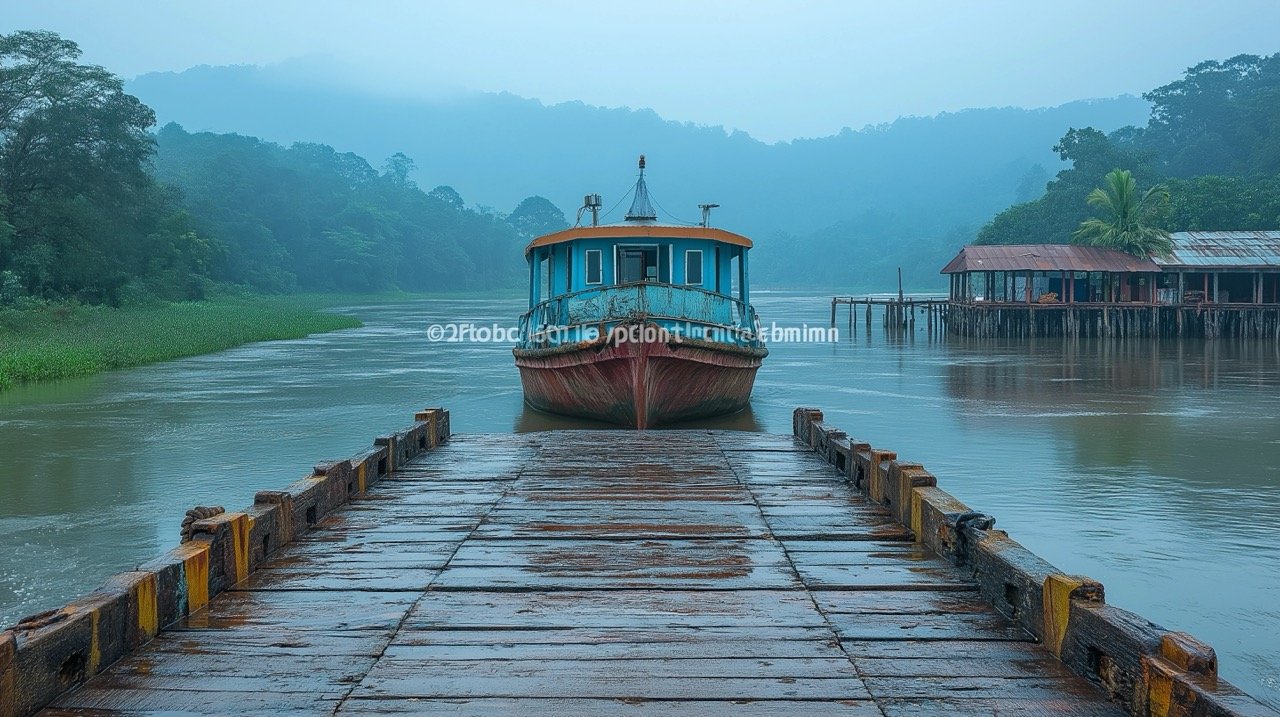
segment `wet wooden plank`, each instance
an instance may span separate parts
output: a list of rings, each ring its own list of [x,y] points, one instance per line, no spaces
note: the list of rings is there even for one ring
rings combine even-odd
[[[591,653],[609,646],[639,643],[656,645],[655,649],[669,649],[688,656],[695,656],[702,645],[749,642],[775,646],[782,654],[791,649],[790,643],[819,643],[838,648],[840,644],[826,624],[816,624],[778,627],[766,625],[733,626],[697,625],[678,630],[661,623],[646,627],[621,627],[610,625],[591,627],[566,627],[562,625],[536,625],[525,628],[518,627],[461,625],[459,629],[406,627],[396,635],[395,643],[387,647],[388,651],[397,646],[494,646],[498,647],[543,646],[563,646],[567,649],[578,649]]]
[[[1034,660],[1043,657],[1048,653],[1037,644],[1031,642],[958,640],[938,641],[903,640],[889,641],[872,639],[860,640],[850,638],[841,641],[842,649],[860,664],[862,660],[874,659],[933,660]]]
[[[883,713],[871,701],[837,700],[826,701],[762,700],[663,700],[630,698],[605,700],[564,698],[530,699],[492,698],[443,700],[364,698],[355,697],[344,702],[337,715],[405,714],[446,715],[457,717],[561,717],[567,715],[634,715],[638,717],[667,717],[695,715],[707,717],[776,717],[781,714],[796,717],[882,717]]]
[[[411,665],[399,666],[380,661],[352,693],[352,698],[410,698],[531,697],[546,698],[572,696],[589,699],[661,700],[763,700],[774,699],[797,700],[868,700],[871,696],[857,677],[824,678],[792,677],[767,678],[755,677],[683,677],[664,679],[628,675],[622,672],[604,677],[580,676],[572,672],[543,675],[531,675],[515,672],[495,677],[445,676],[420,676]]]
[[[875,614],[829,615],[830,623],[842,640],[954,640],[1029,641],[1033,639],[1029,633],[996,614],[963,614],[917,614],[905,615]]]
[[[926,548],[903,544],[898,548],[858,551],[847,550],[813,551],[799,551],[788,549],[789,557],[798,568],[847,566],[883,564],[887,562],[899,563],[908,566],[914,562],[924,564],[930,563],[935,558]]]
[[[522,567],[532,564],[560,565],[577,564],[600,567],[600,563],[671,565],[702,565],[726,555],[740,556],[757,565],[788,565],[787,557],[779,543],[766,540],[729,539],[711,540],[695,537],[685,539],[638,539],[605,541],[588,539],[546,540],[527,539],[515,540],[487,540],[481,537],[468,541],[459,548],[450,563],[451,567],[476,566],[497,566]]]
[[[856,590],[812,590],[811,595],[823,613],[829,616],[847,613],[860,614],[874,613],[894,615],[939,614],[997,614],[992,605],[978,595],[972,585],[969,590],[946,591]]]
[[[867,688],[878,699],[917,699],[946,700],[955,698],[976,697],[987,699],[1059,699],[1073,697],[1088,699],[1097,696],[1096,688],[1081,679],[1069,679],[1061,677],[1045,677],[941,676],[878,677],[864,677]]]
[[[918,589],[963,591],[972,589],[972,583],[964,579],[953,569],[933,561],[906,560],[899,562],[891,562],[886,560],[875,563],[852,565],[809,565],[797,564],[796,569],[805,585],[813,589],[823,589],[914,590]]]
[[[610,681],[620,676],[649,680],[665,680],[689,678],[757,679],[766,680],[803,677],[833,679],[855,678],[857,673],[852,664],[842,655],[823,657],[788,657],[748,658],[727,657],[639,658],[616,658],[612,660],[598,660],[591,654],[559,659],[445,660],[426,656],[422,647],[416,652],[405,653],[398,651],[383,656],[370,676],[374,678],[417,679],[486,679],[518,675],[522,677],[551,677],[568,675],[594,682]]]
[[[120,717],[126,715],[278,715],[284,713],[291,715],[332,715],[339,704],[342,694],[328,696],[293,693],[220,692],[213,690],[159,690],[148,688],[107,688],[95,686],[86,686],[63,696],[55,706],[40,713],[46,717]]]
[[[147,645],[147,651],[154,654],[233,655],[243,660],[250,661],[260,656],[290,655],[302,657],[320,655],[335,657],[350,656],[378,656],[383,652],[394,631],[394,627],[364,630],[300,630],[271,627],[256,627],[252,629],[210,631],[186,629],[163,633]]]
[[[908,540],[800,540],[791,539],[782,541],[789,554],[802,556],[806,554],[830,552],[845,553],[875,553],[906,552],[927,557],[933,557],[926,547]],[[808,556],[813,559],[819,556]]]
[[[689,591],[615,590],[577,590],[573,591],[463,592],[438,593],[414,607],[403,624],[402,630],[483,628],[528,629],[612,627],[621,629],[660,628],[665,629],[723,627],[745,630],[767,627],[822,627],[827,621],[815,608],[809,596],[800,590]]]
[[[418,595],[392,592],[320,590],[309,584],[300,584],[293,587],[306,588],[286,591],[265,591],[245,589],[244,585],[221,595],[200,611],[172,626],[172,630],[194,629],[207,630],[256,630],[268,627],[286,627],[292,630],[326,631],[395,629],[418,599]]]
[[[476,531],[475,536],[484,539],[507,538],[534,538],[563,537],[606,539],[610,538],[633,539],[640,537],[667,539],[694,537],[705,538],[766,538],[769,532],[763,525],[749,526],[712,522],[683,522],[668,519],[662,514],[653,514],[646,520],[621,520],[614,522],[584,522],[571,520],[572,516],[565,515],[559,520],[542,520],[535,518],[521,524],[484,524]]]
[[[241,590],[293,590],[303,585],[310,590],[387,592],[385,591],[407,591],[421,593],[441,574],[441,569],[414,568],[391,565],[371,568],[367,563],[353,563],[348,565],[334,564],[313,567],[279,568],[267,567],[256,571],[245,581],[236,587]]]
[[[500,635],[489,632],[482,633],[489,639],[471,634],[461,635],[435,633],[434,637],[441,641],[474,640],[479,644],[443,644],[439,642],[413,643],[412,636],[387,647],[384,654],[387,658],[400,660],[507,661],[589,659],[595,661],[667,660],[699,659],[772,660],[795,658],[829,658],[847,662],[844,652],[826,633],[816,633],[817,639],[804,639],[803,635],[788,635],[780,630],[769,634],[756,632],[754,637],[743,630],[736,635],[723,634],[723,639],[709,639],[704,636],[683,635],[684,639],[649,640],[644,638],[657,636],[657,631],[642,635],[638,631],[623,641],[614,633],[605,638],[597,631],[593,639],[578,631],[579,641],[555,642],[521,642],[534,636],[515,633]],[[613,669],[625,669],[620,664]]]
[[[1057,694],[1035,698],[992,699],[978,696],[966,699],[938,696],[921,699],[881,699],[876,702],[883,710],[884,717],[933,717],[938,714],[959,717],[1125,717],[1126,713],[1117,706],[1095,698]]]
[[[987,654],[970,659],[866,659],[857,661],[860,674],[869,677],[911,679],[923,677],[936,678],[961,678],[998,677],[1004,679],[1029,678],[1049,678],[1063,680],[1075,680],[1075,675],[1064,664],[1042,650],[1036,650],[1036,654],[1023,657],[998,659]]]
[[[252,694],[271,693],[282,694],[293,693],[325,701],[341,699],[349,690],[349,684],[337,684],[323,676],[318,677],[300,667],[280,673],[265,673],[253,669],[247,662],[240,671],[228,674],[209,674],[202,671],[167,674],[147,673],[131,673],[120,667],[115,666],[93,679],[89,689],[109,691],[126,690],[149,690],[161,692],[185,692],[197,695],[210,692],[225,693],[248,693]]]
[[[568,567],[515,571],[507,567],[471,567],[451,568],[431,585],[436,591],[556,589],[576,590],[593,588],[611,590],[644,588],[663,589],[693,589],[716,590],[728,588],[756,589],[797,587],[800,582],[787,571],[780,568],[709,565],[705,567],[685,566],[658,566],[612,567],[601,566],[591,569]]]
[[[403,467],[270,559],[247,580],[60,701],[45,714],[377,714],[532,715],[588,714],[817,715],[1014,714],[1115,715],[1103,697],[981,600],[972,581],[909,539],[910,533],[790,437],[708,431],[629,432],[570,431],[516,436],[461,436]]]

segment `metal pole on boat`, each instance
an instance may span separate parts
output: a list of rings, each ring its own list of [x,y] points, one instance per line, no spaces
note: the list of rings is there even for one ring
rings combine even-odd
[[[709,221],[711,210],[720,206],[720,205],[714,203],[698,204],[698,206],[702,211],[702,218],[701,227],[709,227]]]

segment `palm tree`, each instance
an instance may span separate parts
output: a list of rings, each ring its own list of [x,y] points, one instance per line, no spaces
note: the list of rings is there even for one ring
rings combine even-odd
[[[1136,182],[1129,171],[1116,168],[1104,176],[1105,188],[1096,188],[1087,196],[1087,203],[1102,210],[1104,218],[1089,218],[1082,222],[1073,236],[1074,243],[1117,249],[1140,257],[1166,256],[1172,253],[1173,247],[1168,232],[1146,223],[1152,219],[1160,203],[1168,199],[1168,190],[1162,185],[1156,185],[1139,196]]]

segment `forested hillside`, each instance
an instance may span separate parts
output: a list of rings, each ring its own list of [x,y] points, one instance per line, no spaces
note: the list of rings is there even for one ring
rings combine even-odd
[[[418,161],[414,177],[425,186],[449,184],[475,205],[508,208],[528,195],[544,195],[568,214],[577,209],[584,194],[598,191],[610,208],[633,184],[636,156],[647,155],[649,183],[662,217],[697,221],[699,202],[718,202],[717,223],[760,237],[779,231],[802,234],[871,213],[909,218],[916,231],[942,234],[961,224],[978,226],[998,210],[1021,198],[1028,176],[1039,177],[1032,199],[1061,164],[1049,148],[1066,127],[1091,125],[1111,130],[1143,120],[1150,105],[1135,96],[1073,103],[1045,109],[999,108],[972,109],[929,117],[904,117],[883,125],[846,129],[830,136],[767,144],[740,132],[667,120],[650,110],[594,107],[577,102],[549,105],[512,95],[477,92],[415,97],[390,97],[341,85],[326,67],[301,60],[278,66],[195,67],[184,72],[147,74],[131,81],[128,88],[156,110],[161,122],[176,121],[189,129],[248,134],[284,144],[300,141],[319,142],[369,157],[384,157],[401,150]],[[910,179],[910,191],[902,191],[901,182]]]
[[[220,240],[221,255],[211,275],[216,279],[270,291],[293,290],[359,292],[390,290],[477,290],[508,286],[523,277],[520,233],[500,215],[468,209],[457,193],[445,185],[424,193],[409,177],[413,161],[401,154],[394,155],[379,172],[362,158],[324,145],[299,143],[287,148],[250,137],[188,132],[170,123],[157,134],[155,178],[177,188],[198,230]]]
[[[1182,78],[1143,95],[1153,106],[1146,127],[1124,127],[1108,134],[1091,127],[1069,130],[1053,149],[1071,166],[1058,173],[1041,198],[1005,209],[980,231],[980,243],[1066,243],[1089,211],[1084,198],[1114,168],[1130,170],[1142,189],[1162,182],[1168,190],[1168,201],[1158,208],[1154,221],[1168,231],[1205,230],[1280,230],[1280,53],[1267,57],[1243,55],[1223,61],[1206,61],[1188,70]]]
[[[360,157],[319,144],[299,143],[286,147],[240,135],[192,134],[171,123],[153,136],[154,111],[124,90],[121,80],[102,68],[81,64],[77,45],[49,32],[22,32],[0,37],[0,306],[28,299],[76,299],[82,302],[116,304],[136,298],[196,299],[220,284],[271,292],[300,290],[332,292],[479,290],[510,286],[523,278],[521,246],[532,235],[566,226],[563,214],[541,197],[527,197],[510,215],[468,207],[456,191],[444,185],[425,192],[412,181],[413,159],[396,152],[377,170]]]
[[[189,129],[241,132],[284,143],[310,140],[376,158],[403,150],[418,162],[413,176],[426,187],[447,182],[477,206],[511,207],[523,196],[542,194],[571,215],[587,191],[603,193],[606,209],[618,203],[634,181],[635,157],[643,152],[649,159],[649,186],[664,220],[697,221],[699,202],[718,202],[713,223],[753,236],[758,247],[753,262],[757,285],[838,287],[844,290],[884,289],[897,265],[915,266],[914,275],[936,287],[936,267],[920,265],[948,257],[999,209],[1039,196],[1062,162],[1049,148],[1066,127],[1089,125],[1112,129],[1139,121],[1149,112],[1147,101],[1131,97],[1077,102],[1046,109],[991,108],[915,117],[822,137],[767,145],[745,134],[665,120],[649,110],[595,108],[578,102],[549,106],[513,95],[476,93],[421,98],[389,97],[347,88],[301,61],[285,66],[198,67],[184,72],[143,75],[128,84],[166,120],[178,121]],[[607,220],[618,220],[627,204],[624,200]]]

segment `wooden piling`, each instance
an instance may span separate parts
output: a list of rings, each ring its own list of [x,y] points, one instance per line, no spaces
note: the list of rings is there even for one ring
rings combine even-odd
[[[1121,304],[981,304],[962,302],[946,302],[943,308],[947,315],[946,328],[950,334],[982,338],[1081,337],[1125,338],[1224,338],[1280,341],[1280,305],[1166,305],[1133,303]]]

